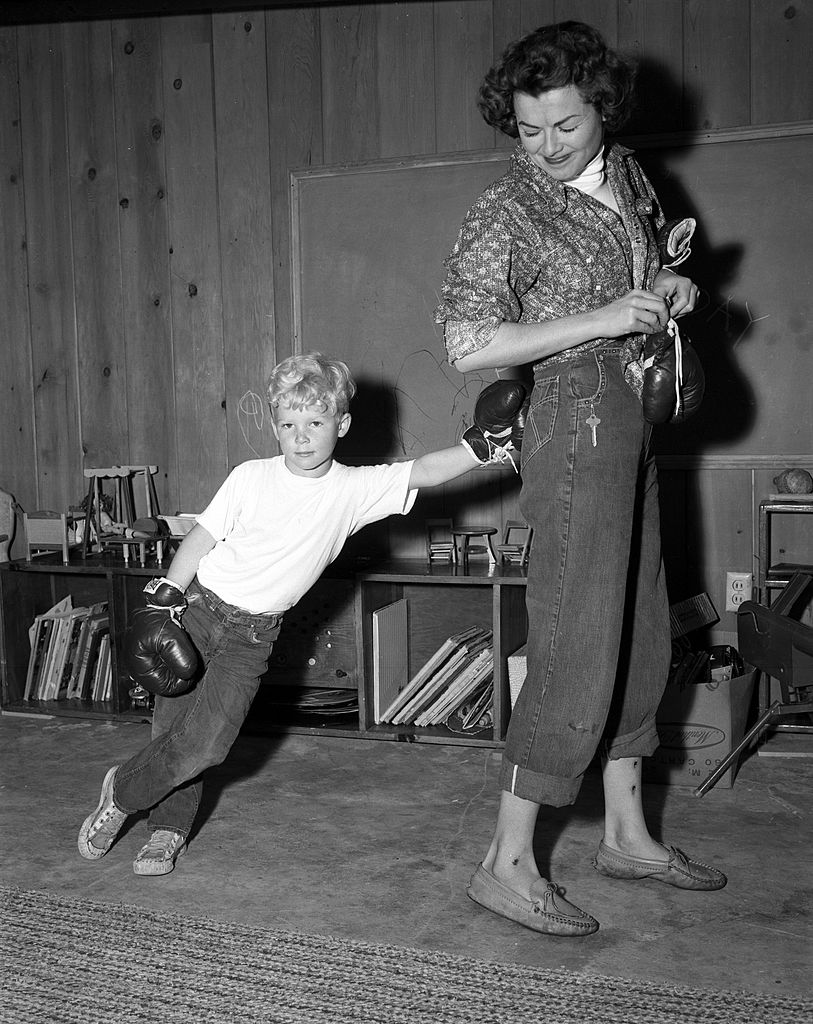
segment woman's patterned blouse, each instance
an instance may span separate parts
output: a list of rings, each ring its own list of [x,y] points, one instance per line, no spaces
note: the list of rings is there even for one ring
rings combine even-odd
[[[619,207],[620,217],[604,204],[555,179],[536,166],[520,144],[512,155],[509,170],[483,192],[465,216],[455,247],[445,262],[447,273],[434,321],[443,324],[449,362],[486,347],[502,321],[522,323],[544,322],[597,309],[626,294],[631,288],[650,288],[661,265],[655,235],[665,221],[654,190],[630,150],[616,143],[608,147],[604,157],[608,180]],[[640,393],[640,359],[644,335],[636,334],[622,338],[622,360],[630,384]],[[535,366],[546,369],[556,362],[607,344],[609,339],[595,339],[549,357]]]

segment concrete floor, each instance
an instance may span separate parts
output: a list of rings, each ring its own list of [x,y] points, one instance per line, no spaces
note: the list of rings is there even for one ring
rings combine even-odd
[[[492,750],[301,735],[240,738],[226,764],[213,772],[197,832],[173,874],[159,878],[135,877],[130,862],[146,836],[144,820],[133,819],[103,861],[84,862],[76,850],[76,830],[96,803],[105,769],[133,754],[149,738],[147,725],[0,715],[0,883],[270,927],[465,954],[479,958],[692,986],[811,996],[811,935],[813,758],[749,757],[731,790],[716,789],[700,800],[684,789],[647,786],[647,815],[656,832],[702,859],[721,866],[729,876],[728,888],[712,894],[681,892],[657,882],[618,882],[596,875],[590,861],[602,831],[599,776],[589,773],[576,807],[555,812],[537,836],[538,860],[550,863],[552,877],[602,923],[597,935],[573,940],[539,935],[480,909],[465,897],[466,881],[487,847],[496,814],[498,753]]]

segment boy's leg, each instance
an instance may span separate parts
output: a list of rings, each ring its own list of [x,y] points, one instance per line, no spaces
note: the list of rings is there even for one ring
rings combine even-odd
[[[205,769],[221,763],[233,744],[246,717],[280,629],[282,616],[252,616],[223,602],[193,583],[187,594],[189,605],[183,621],[207,668],[194,690],[180,698],[156,698],[157,734],[151,743],[118,770],[113,793],[117,806],[129,812],[150,808],[150,828],[169,829],[187,837],[199,804],[201,790],[200,775]],[[182,706],[176,711],[172,703],[180,700]]]
[[[247,714],[281,625],[282,615],[255,616],[238,610],[193,583],[188,590],[189,606],[183,620],[207,667],[203,677],[191,692],[176,698],[157,698],[152,742],[109,776],[111,810],[121,818],[101,853],[86,852],[80,833],[80,852],[87,857],[101,856],[108,849],[127,814],[151,808],[150,828],[171,830],[184,838],[189,834],[200,799],[200,773],[225,759]],[[93,815],[82,826],[85,833]]]

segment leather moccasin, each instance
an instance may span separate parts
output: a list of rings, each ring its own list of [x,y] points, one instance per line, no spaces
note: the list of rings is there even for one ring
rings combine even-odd
[[[599,925],[596,920],[565,899],[563,890],[544,880],[535,883],[531,890],[531,898],[527,899],[504,885],[480,864],[471,879],[467,891],[468,896],[475,902],[495,913],[536,931],[557,936],[586,936],[598,930]]]
[[[667,847],[668,858],[652,860],[629,856],[608,846],[602,840],[593,864],[599,873],[608,877],[627,880],[654,879],[682,889],[711,891],[723,888],[727,882],[726,876],[717,869],[692,859],[674,846]]]

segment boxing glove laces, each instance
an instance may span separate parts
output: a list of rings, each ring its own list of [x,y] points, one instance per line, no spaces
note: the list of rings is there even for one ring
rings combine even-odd
[[[517,473],[517,467],[510,453],[520,451],[529,401],[525,386],[517,380],[499,380],[487,386],[480,394],[476,402],[473,416],[474,422],[463,434],[462,443],[477,462],[481,464],[508,462]]]

